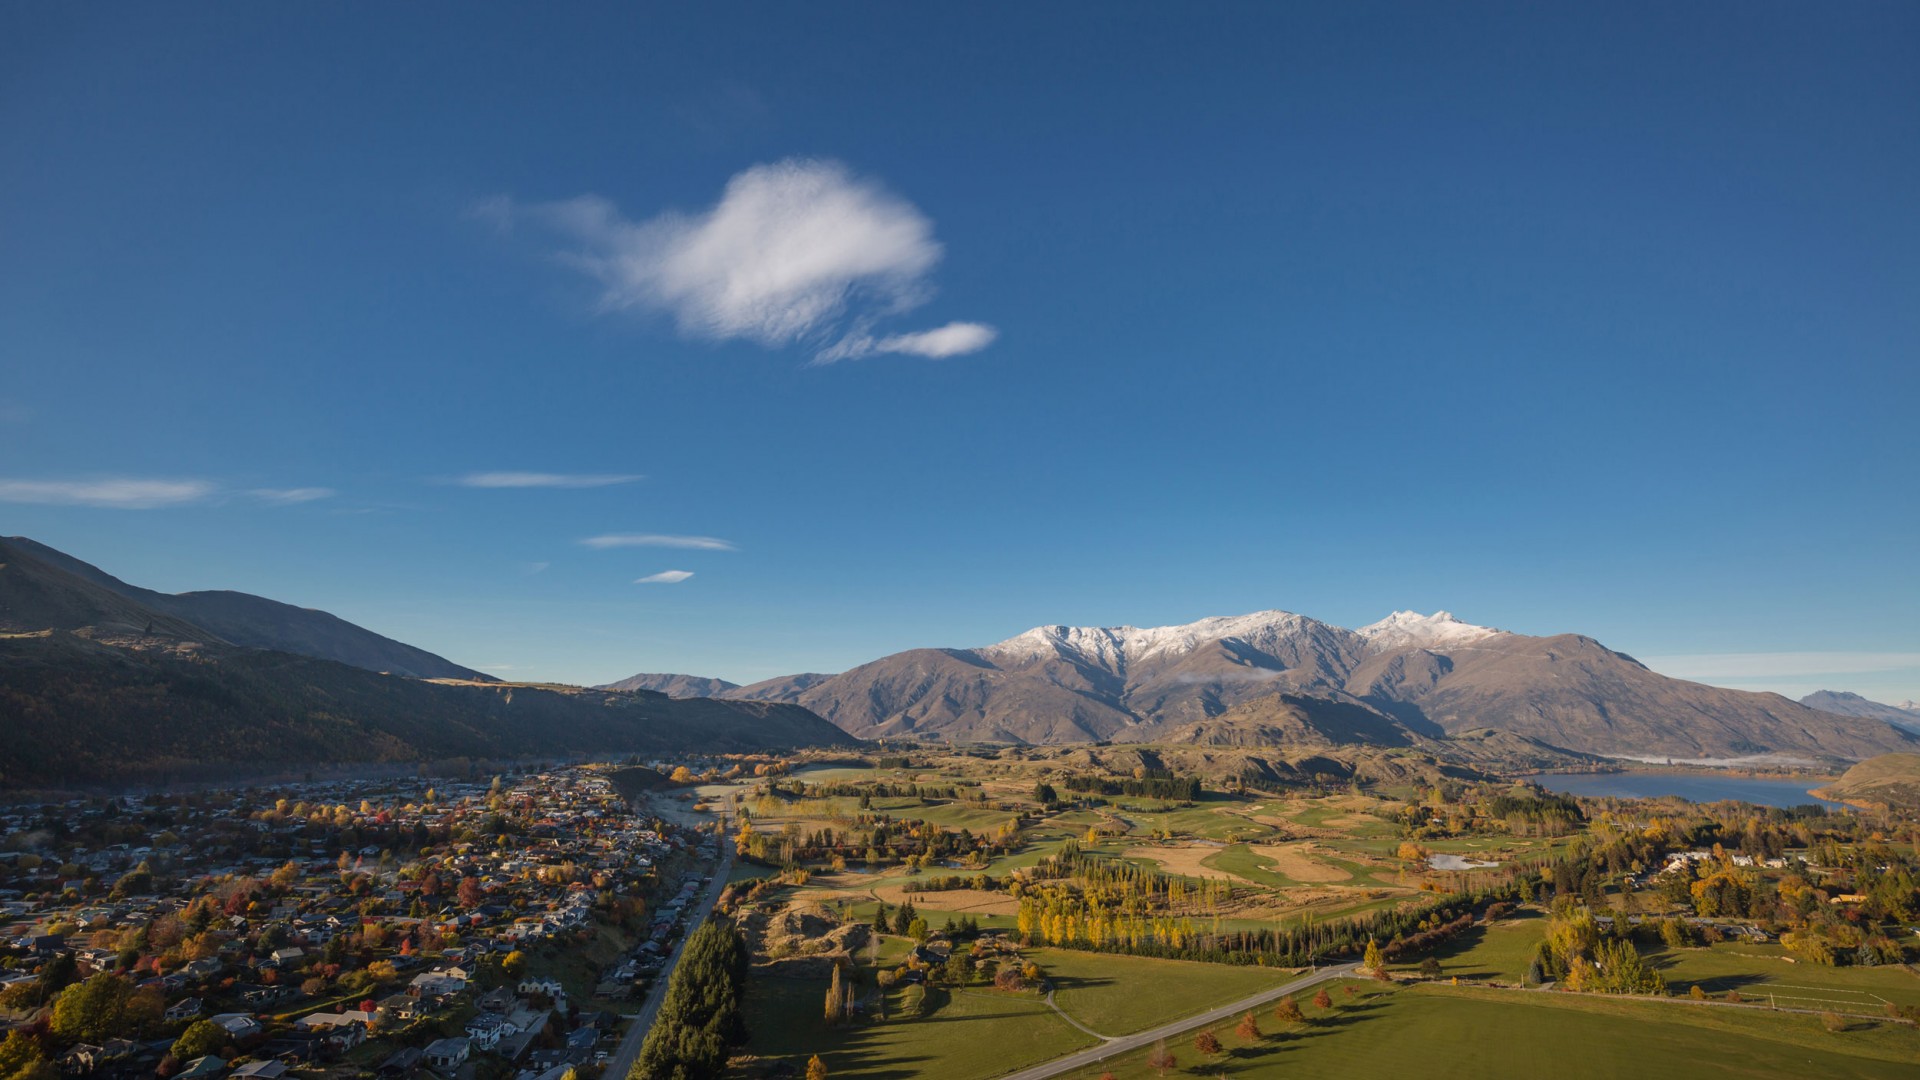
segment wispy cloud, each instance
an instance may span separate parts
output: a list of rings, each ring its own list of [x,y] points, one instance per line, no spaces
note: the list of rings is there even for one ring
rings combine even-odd
[[[675,584],[683,582],[694,576],[693,572],[681,570],[668,570],[636,579],[634,584]]]
[[[816,356],[816,363],[830,363],[838,360],[858,358],[879,353],[889,353],[920,356],[932,359],[943,359],[976,352],[990,345],[999,336],[996,329],[981,323],[955,322],[935,329],[876,338],[865,335],[850,335]]]
[[[597,549],[607,549],[629,547],[653,547],[715,551],[736,551],[738,546],[724,539],[703,536],[652,534],[611,534],[586,538],[580,542],[585,546]]]
[[[639,474],[569,474],[525,471],[474,472],[459,478],[455,483],[472,488],[549,488],[574,489],[603,487],[635,482],[645,478]]]
[[[260,488],[249,490],[247,494],[261,501],[277,505],[292,505],[330,498],[338,494],[332,489],[321,487],[299,487],[297,488]]]
[[[536,575],[544,572],[552,565],[547,561],[537,561],[526,564],[526,572],[530,575]]]
[[[523,218],[561,234],[578,246],[562,258],[599,282],[605,310],[643,309],[667,313],[687,336],[717,341],[746,340],[771,348],[804,341],[817,346],[817,363],[878,352],[945,357],[984,349],[996,333],[974,322],[875,339],[870,329],[877,320],[915,309],[932,296],[931,271],[944,254],[930,220],[911,203],[832,160],[789,159],[746,169],[730,180],[716,205],[698,214],[665,213],[643,221],[629,220],[606,198],[588,194],[560,202],[521,206],[502,196],[479,205],[474,213],[507,230]],[[863,342],[856,352],[845,344],[856,338]]]
[[[204,503],[223,503],[243,497],[269,505],[288,506],[330,498],[337,493],[332,489],[320,487],[264,488],[237,489],[213,480],[190,478],[98,477],[66,480],[0,478],[0,502],[124,509],[156,509]]]
[[[206,480],[150,479],[117,477],[82,480],[38,480],[0,479],[0,502],[126,509],[152,509],[185,505],[204,501],[217,494],[218,486]]]
[[[1693,679],[1755,679],[1878,673],[1920,668],[1920,652],[1879,652],[1811,651],[1672,655],[1639,658],[1650,668],[1670,676]]]

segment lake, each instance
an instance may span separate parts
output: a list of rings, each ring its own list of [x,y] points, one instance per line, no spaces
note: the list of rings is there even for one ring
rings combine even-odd
[[[1839,810],[1841,804],[1817,798],[1806,791],[1827,781],[1820,779],[1775,779],[1731,775],[1719,776],[1690,772],[1637,771],[1607,774],[1541,774],[1522,777],[1551,791],[1578,796],[1636,798],[1676,796],[1700,803],[1732,799],[1760,805],[1780,807],[1819,804]]]

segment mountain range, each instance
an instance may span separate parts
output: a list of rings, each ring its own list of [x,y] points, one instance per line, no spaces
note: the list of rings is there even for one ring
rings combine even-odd
[[[63,553],[22,538],[0,539],[0,788],[56,788],[170,779],[219,779],[310,766],[462,759],[507,760],[555,756],[754,751],[786,747],[852,745],[856,741],[802,706],[772,702],[672,698],[646,690],[614,691],[503,682],[320,612],[236,592],[164,594],[131,586]]]
[[[1533,637],[1404,610],[1355,631],[1280,610],[1154,628],[1042,626],[986,647],[909,649],[837,674],[804,673],[742,686],[712,677],[646,673],[597,688],[505,682],[317,610],[238,592],[163,593],[135,586],[55,549],[19,537],[0,540],[0,786],[78,785],[316,764],[853,745],[857,739],[898,737],[1070,747],[1153,744],[1196,761],[1230,761],[1250,774],[1417,775],[1422,760],[1501,768],[1594,764],[1601,756],[1703,758],[1769,754],[1842,760],[1920,749],[1920,712],[1826,691],[1802,702],[1671,679],[1583,635]]]
[[[1821,711],[1841,715],[1881,720],[1920,733],[1920,702],[1906,701],[1899,705],[1892,705],[1875,702],[1853,692],[1821,690],[1800,699],[1802,704]]]
[[[729,698],[799,703],[861,738],[918,737],[950,741],[1044,744],[1279,738],[1289,729],[1301,738],[1327,739],[1343,733],[1394,743],[1448,738],[1492,728],[1565,751],[1606,756],[1699,758],[1775,754],[1851,759],[1920,746],[1919,736],[1873,717],[1840,717],[1774,694],[1729,690],[1662,676],[1633,658],[1581,635],[1528,636],[1466,623],[1443,611],[1429,616],[1403,610],[1355,631],[1281,610],[1155,628],[1042,626],[995,644],[972,648],[925,648],[896,653],[832,676],[792,676],[720,691]],[[1241,706],[1278,695],[1292,724],[1249,736]]]

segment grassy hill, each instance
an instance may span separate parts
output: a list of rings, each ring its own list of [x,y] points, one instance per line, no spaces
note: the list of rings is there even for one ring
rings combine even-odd
[[[1828,798],[1854,803],[1867,803],[1900,806],[1920,806],[1920,753],[1891,753],[1870,758],[1851,767],[1836,781],[1815,793]]]

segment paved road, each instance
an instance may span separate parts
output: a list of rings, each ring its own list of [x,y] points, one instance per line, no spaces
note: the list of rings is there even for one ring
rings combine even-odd
[[[651,1029],[664,999],[667,987],[693,929],[712,911],[725,887],[734,856],[728,849],[712,872],[713,881],[703,899],[691,909],[683,925],[684,931],[670,953],[666,963],[651,985],[640,1012],[634,1015],[617,1052],[610,1058],[602,1075],[607,1080],[624,1080],[636,1062],[647,1032]]]
[[[1073,1070],[1095,1065],[1118,1056],[1145,1049],[1163,1038],[1169,1038],[1195,1027],[1222,1022],[1287,995],[1300,993],[1322,982],[1352,975],[1359,968],[1356,962],[1325,968],[1240,1000],[1197,1015],[1192,1015],[1144,1032],[1112,1039],[1100,1045],[1042,1064],[1004,1075],[1000,1080],[1044,1080]]]

